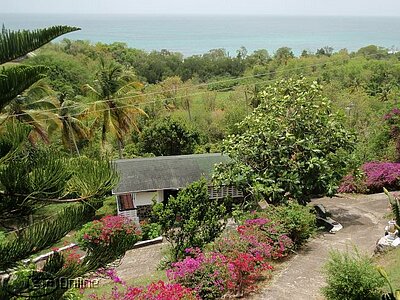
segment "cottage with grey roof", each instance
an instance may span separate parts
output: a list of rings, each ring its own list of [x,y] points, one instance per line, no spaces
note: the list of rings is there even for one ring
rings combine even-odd
[[[120,174],[120,181],[118,186],[113,190],[113,194],[116,195],[118,215],[126,216],[136,222],[148,218],[151,212],[151,206],[154,201],[161,202],[168,201],[169,196],[176,196],[177,192],[189,184],[204,177],[210,180],[215,164],[223,162],[228,162],[230,158],[219,153],[201,154],[145,158],[127,159],[113,161]],[[243,198],[243,193],[233,187],[224,187],[218,190],[211,185],[209,187],[210,198],[220,198],[228,196],[235,198]]]

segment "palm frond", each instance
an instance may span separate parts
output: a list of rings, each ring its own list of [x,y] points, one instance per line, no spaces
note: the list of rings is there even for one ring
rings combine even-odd
[[[75,118],[70,117],[69,119],[69,123],[72,130],[75,135],[80,139],[86,139],[88,138],[87,129],[81,121]]]
[[[47,68],[43,66],[21,66],[23,65],[11,68],[4,68],[0,71],[0,75],[5,75],[0,77],[0,110],[12,100],[23,92],[33,84],[40,79],[44,77],[46,72]]]
[[[36,100],[41,99],[45,99],[53,103],[56,103],[56,92],[43,80],[39,80],[39,81],[33,84],[28,90],[24,92],[23,96],[30,99]]]
[[[64,34],[79,30],[81,28],[66,26],[52,26],[52,27],[30,31],[31,30],[24,30],[16,31],[4,30],[0,35],[0,64],[19,58],[25,55],[30,52],[35,50],[49,42],[54,39]]]
[[[96,86],[93,86],[89,84],[84,84],[82,88],[83,92],[84,92],[87,99],[89,99],[89,102],[98,101],[102,101],[103,99],[103,97],[101,89]]]

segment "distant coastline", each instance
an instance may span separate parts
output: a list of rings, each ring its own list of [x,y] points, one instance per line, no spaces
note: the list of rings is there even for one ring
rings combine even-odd
[[[351,51],[372,44],[396,50],[400,49],[400,32],[395,29],[400,27],[400,17],[334,16],[312,16],[240,15],[145,15],[123,14],[117,15],[79,14],[9,14],[0,13],[0,23],[11,29],[33,29],[58,24],[74,25],[83,28],[80,32],[67,35],[66,38],[88,40],[94,43],[100,42],[105,43],[122,42],[131,47],[148,51],[165,49],[182,53],[186,56],[205,53],[212,49],[223,48],[233,56],[242,45],[250,52],[259,49],[266,49],[271,53],[281,47],[286,46],[291,48],[297,56],[304,50],[314,52],[319,48],[326,46],[333,47],[335,51],[345,48]]]

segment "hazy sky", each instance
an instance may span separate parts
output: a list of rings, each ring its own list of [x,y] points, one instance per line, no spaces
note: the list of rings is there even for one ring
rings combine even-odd
[[[1,12],[8,13],[112,13],[116,14],[120,13],[139,14],[263,14],[286,15],[357,15],[400,16],[400,0],[0,0],[1,8]]]

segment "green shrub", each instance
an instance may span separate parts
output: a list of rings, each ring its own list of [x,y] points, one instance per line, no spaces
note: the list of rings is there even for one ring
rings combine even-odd
[[[316,227],[316,218],[315,214],[310,211],[310,207],[304,206],[292,201],[290,201],[287,205],[283,205],[273,208],[275,209],[277,218],[276,221],[280,222],[283,226],[288,232],[288,235],[297,246],[301,245],[305,242],[315,233]]]
[[[338,251],[332,251],[328,262],[325,266],[325,270],[327,286],[322,289],[323,293],[328,300],[345,300],[368,299],[379,299],[381,293],[381,289],[385,283],[383,279],[368,257],[360,255],[356,250],[354,254],[347,252],[342,253]]]
[[[250,214],[244,214],[239,217],[240,220],[250,219],[258,217],[259,218],[265,218],[270,220],[274,223],[279,225],[280,231],[288,236],[294,243],[296,248],[297,247],[303,244],[316,232],[316,215],[311,211],[310,207],[301,205],[294,201],[287,202],[289,203],[278,206],[268,206],[265,210],[258,212],[254,212]]]
[[[235,86],[239,84],[239,80],[236,79],[231,77],[226,77],[220,76],[222,77],[215,77],[211,79],[209,84],[208,85],[208,89],[211,91],[228,90],[232,90]]]
[[[199,181],[192,183],[178,193],[177,197],[169,197],[167,204],[158,203],[153,206],[153,214],[155,219],[161,226],[163,234],[172,246],[172,259],[176,260],[185,256],[185,249],[195,247],[202,248],[219,236],[225,227],[225,223],[226,209],[224,201],[220,199],[209,199],[207,180],[203,178]]]
[[[2,245],[6,243],[7,241],[7,235],[2,231],[0,231],[0,245]]]
[[[108,215],[116,215],[117,213],[117,206],[115,198],[115,196],[109,196],[111,197],[107,197],[103,202],[103,206],[99,208],[96,212],[95,218],[98,219],[100,219]]]
[[[162,235],[162,229],[160,224],[156,223],[142,223],[141,221],[141,225],[143,240],[149,240],[154,239]]]
[[[196,130],[179,121],[166,117],[166,118],[159,120],[144,128],[140,136],[138,145],[137,145],[141,153],[151,153],[157,156],[180,155],[190,154],[194,153],[195,147],[200,141],[200,135]]]

